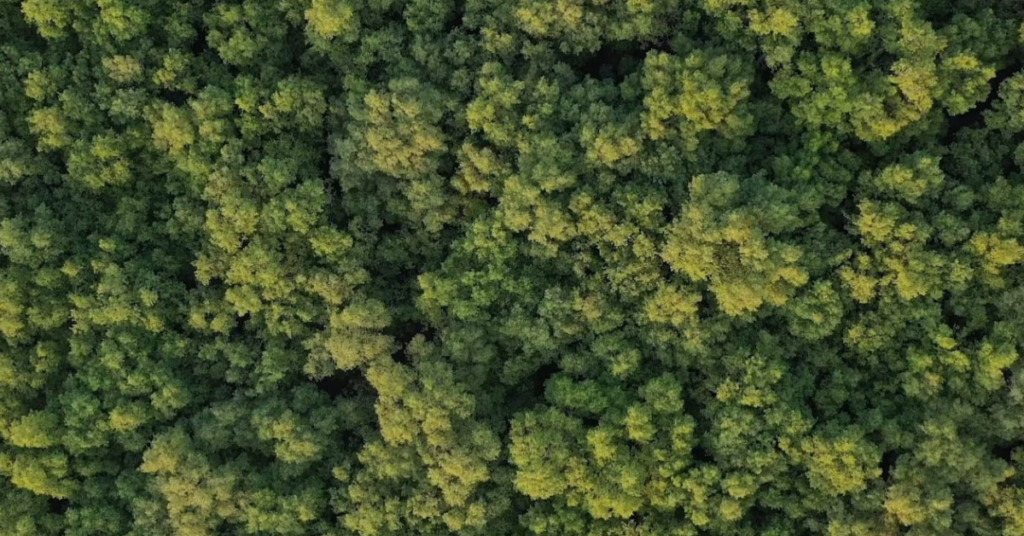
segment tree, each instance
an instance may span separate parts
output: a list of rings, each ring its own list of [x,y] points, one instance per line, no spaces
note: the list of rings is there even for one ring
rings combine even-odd
[[[186,0],[0,0],[0,536],[374,535],[553,536],[1023,535],[1024,343],[1024,114],[1024,5],[1006,0],[626,0]]]

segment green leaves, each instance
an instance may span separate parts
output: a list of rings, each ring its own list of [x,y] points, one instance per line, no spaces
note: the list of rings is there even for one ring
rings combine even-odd
[[[245,535],[681,536],[961,534],[1024,536],[1021,453],[1024,226],[1024,77],[1019,74],[1021,11],[1014,2],[894,0],[512,0],[94,1],[0,0],[0,536]]]

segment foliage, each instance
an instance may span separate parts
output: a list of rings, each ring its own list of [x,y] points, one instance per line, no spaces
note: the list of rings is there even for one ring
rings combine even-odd
[[[1024,3],[1007,0],[208,0],[0,0],[0,536],[414,535],[659,536],[935,535],[1024,536],[1024,225]]]

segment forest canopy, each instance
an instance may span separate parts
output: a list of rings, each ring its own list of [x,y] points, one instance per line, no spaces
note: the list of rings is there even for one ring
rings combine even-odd
[[[1008,0],[0,0],[0,536],[1024,536],[1024,91],[1024,1]]]

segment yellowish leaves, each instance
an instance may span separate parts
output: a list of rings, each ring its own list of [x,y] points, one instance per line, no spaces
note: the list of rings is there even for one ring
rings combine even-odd
[[[31,455],[23,454],[12,456],[5,453],[0,455],[0,473],[10,478],[11,483],[18,487],[31,491],[39,495],[48,496],[56,498],[69,498],[76,488],[75,481],[69,478],[72,473],[67,455],[56,450]]]
[[[336,317],[332,319],[332,325],[340,327],[342,326],[369,329],[382,329],[390,324],[390,316],[383,303],[372,299],[354,301],[348,306]]]
[[[540,37],[571,32],[580,28],[586,14],[580,0],[556,0],[552,2],[529,2],[515,11],[520,27],[529,34]]]
[[[40,169],[39,160],[28,144],[20,140],[8,140],[0,143],[0,183],[13,185],[28,177],[37,176]]]
[[[212,533],[220,520],[236,515],[240,506],[231,499],[237,495],[236,483],[240,476],[235,467],[212,467],[205,455],[196,451],[187,433],[182,428],[175,428],[156,437],[143,456],[143,462],[139,468],[142,473],[150,474],[169,514],[169,520],[174,533],[180,536],[207,536]]]
[[[964,352],[958,350],[928,349],[911,348],[907,352],[908,371],[903,375],[903,388],[911,397],[928,398],[939,395],[944,388],[960,392],[965,386],[961,375],[970,368],[970,360]]]
[[[900,91],[910,105],[921,114],[931,109],[933,102],[932,96],[938,83],[934,64],[924,64],[909,59],[896,62],[892,68],[893,73],[889,78]]]
[[[870,301],[875,284],[878,289],[893,286],[903,301],[925,296],[938,297],[944,284],[960,289],[975,276],[969,264],[960,259],[950,258],[932,247],[936,229],[916,211],[912,212],[899,203],[866,200],[859,203],[860,213],[854,220],[855,229],[861,236],[863,243],[875,252],[869,257],[862,256],[840,269],[840,275],[859,302]],[[932,163],[911,172],[903,165],[890,166],[875,179],[874,185],[909,204],[928,196],[938,195],[943,178]],[[938,221],[947,231],[956,230],[957,220],[951,218]],[[917,163],[927,162],[927,158]]]
[[[586,155],[587,159],[602,165],[611,167],[620,162],[639,153],[643,143],[634,136],[630,129],[623,125],[611,124],[598,127],[589,124],[581,130],[581,142],[586,148]]]
[[[626,416],[623,422],[627,431],[628,437],[633,441],[640,443],[646,443],[652,440],[657,432],[657,428],[655,425],[649,408],[639,405],[635,405],[628,408]]]
[[[312,230],[308,238],[311,248],[315,254],[324,258],[338,260],[353,247],[354,241],[351,235],[340,231],[334,227],[320,226]]]
[[[620,338],[612,335],[600,337],[592,344],[591,349],[596,356],[607,362],[608,367],[614,376],[624,378],[637,371],[643,359],[640,351],[630,346]]]
[[[390,316],[383,304],[377,300],[356,299],[339,313],[331,316],[331,332],[324,342],[327,350],[334,359],[340,369],[346,370],[373,363],[390,355],[395,341],[390,337],[382,334],[379,331],[390,324]]]
[[[916,17],[912,8],[895,8],[897,28],[888,28],[899,39],[885,46],[885,51],[893,55],[893,64],[874,70],[855,69],[850,59],[857,56],[878,32],[876,24],[890,25],[894,23],[879,16],[864,3],[838,13],[821,13],[800,20],[822,48],[819,53],[793,55],[793,44],[763,47],[769,64],[780,69],[771,82],[772,91],[779,97],[790,99],[794,114],[809,123],[849,131],[861,139],[870,142],[888,139],[924,118],[938,99],[953,113],[963,113],[981,94],[977,75],[985,70],[971,65],[970,60],[953,56],[939,61],[947,43],[927,22]],[[751,31],[777,40],[798,30],[787,30],[792,24],[787,17],[773,14],[786,11],[781,6],[765,13],[751,11]],[[951,78],[961,80],[952,84],[945,82]]]
[[[221,198],[219,205],[206,211],[206,228],[210,241],[218,248],[230,253],[238,252],[247,238],[254,234],[259,221],[260,213],[258,205],[251,200],[241,197]]]
[[[357,12],[350,3],[342,0],[313,0],[311,6],[304,12],[308,25],[308,31],[320,38],[328,41],[339,38],[347,42],[353,41],[357,38],[360,21]]]
[[[163,57],[160,65],[155,71],[152,76],[152,81],[160,86],[168,88],[174,88],[187,87],[191,85],[187,77],[189,67],[192,57],[180,51],[171,50]]]
[[[1002,268],[1024,262],[1024,249],[1015,238],[1003,238],[988,232],[978,232],[971,239],[968,244],[969,251],[980,258],[982,267],[987,273],[995,276],[1000,274]]]
[[[749,6],[754,3],[754,0],[703,0],[703,4],[710,10],[715,11],[721,11],[740,6]]]
[[[58,432],[62,425],[55,413],[35,411],[28,414],[15,421],[3,434],[6,440],[16,446],[26,448],[47,448],[55,445],[60,439]]]
[[[978,384],[983,388],[989,391],[994,391],[1005,387],[1006,383],[1004,376],[1004,370],[1010,367],[1018,361],[1019,355],[1012,343],[997,344],[992,342],[985,342],[980,347],[973,363],[975,370],[975,377]]]
[[[805,441],[802,447],[807,468],[807,475],[812,487],[832,496],[859,492],[865,490],[869,481],[879,477],[881,473],[878,463],[881,453],[862,437],[852,434],[845,434],[829,438],[819,436]]]
[[[870,243],[882,244],[897,236],[912,237],[915,229],[912,225],[901,226],[900,221],[901,212],[895,204],[879,204],[872,201],[865,201],[860,204],[860,215],[855,221],[858,232]]]
[[[765,36],[769,35],[792,36],[799,27],[800,21],[798,17],[790,11],[784,8],[774,8],[767,11],[767,13],[757,10],[750,11],[750,29],[759,35]]]
[[[477,82],[480,87],[475,98],[467,105],[466,112],[467,123],[471,130],[484,133],[489,140],[498,147],[513,147],[517,139],[517,129],[521,124],[520,107],[527,89],[526,82],[514,79],[505,66],[494,62],[484,63],[480,70],[480,76]]]
[[[682,386],[678,379],[673,374],[662,374],[646,383],[640,390],[641,394],[650,410],[658,414],[676,414],[683,411]]]
[[[733,373],[732,377],[725,378],[715,388],[715,398],[722,402],[733,402],[743,406],[755,408],[762,408],[770,406],[779,399],[772,386],[778,382],[783,376],[784,368],[774,361],[763,355],[756,353],[748,356],[744,351],[743,356],[743,369]]]
[[[1004,519],[1004,524],[1003,534],[1007,536],[1024,536],[1024,490],[1016,487],[1008,486],[1002,488],[993,494],[991,512]],[[1024,26],[1022,26],[1022,40],[1024,40]]]
[[[941,83],[940,99],[950,115],[964,114],[986,98],[991,90],[989,82],[996,74],[995,68],[989,65],[984,65],[975,55],[967,53],[956,53],[942,58],[939,64],[940,77]]]
[[[921,154],[903,162],[886,167],[874,177],[873,184],[883,192],[911,204],[915,204],[925,198],[933,197],[940,193],[945,183],[945,176],[940,167],[940,158]],[[866,204],[861,207],[868,208],[867,212],[873,215],[877,213],[874,206]],[[864,222],[870,227],[872,222]]]
[[[149,420],[145,406],[138,403],[131,403],[117,406],[110,412],[109,421],[112,430],[123,432],[130,432],[137,429]]]
[[[473,434],[465,444],[454,445],[449,448],[439,450],[432,456],[427,457],[428,468],[427,473],[428,481],[440,490],[445,503],[451,506],[467,506],[478,486],[492,478],[488,463],[496,459],[501,448],[498,440],[490,432],[480,428],[483,434]],[[470,511],[478,509],[482,505],[470,505]],[[475,518],[480,512],[471,515]]]
[[[772,231],[785,232],[793,223],[789,207],[772,208],[775,212],[762,212],[752,200],[745,199],[749,193],[740,194],[740,181],[732,175],[720,174],[696,176],[691,184],[691,199],[684,207],[680,217],[670,228],[661,257],[677,272],[682,272],[695,281],[707,281],[720,306],[727,314],[735,316],[753,312],[764,304],[779,305],[786,303],[794,290],[808,282],[809,275],[799,264],[803,251],[797,246],[780,241],[771,236]],[[765,185],[766,193],[781,195],[773,187]]]
[[[722,482],[722,487],[730,497],[737,499],[742,499],[752,496],[757,490],[757,485],[755,477],[750,474],[734,473],[725,477]]]
[[[416,379],[412,370],[390,360],[384,360],[372,364],[367,368],[366,375],[367,379],[383,400],[390,402],[399,401],[408,394]],[[407,428],[406,432],[412,434],[416,430]],[[397,444],[403,442],[396,439]]]
[[[26,309],[21,291],[15,280],[6,279],[0,279],[0,333],[9,340],[16,340],[19,336],[23,336],[25,325],[24,313]]]
[[[533,209],[534,217],[529,236],[530,240],[547,245],[572,239],[576,234],[576,228],[571,218],[559,205],[549,202],[540,202]]]
[[[603,466],[616,459],[620,454],[621,449],[617,443],[616,435],[612,429],[605,427],[598,427],[587,432],[587,441],[594,459],[599,466]]]
[[[327,103],[321,86],[306,79],[298,77],[290,77],[278,83],[277,88],[268,101],[258,107],[262,116],[279,125],[292,124],[298,127],[300,131],[316,132],[322,125],[323,117],[327,110]]]
[[[608,386],[591,380],[576,381],[565,375],[558,375],[547,382],[545,392],[546,399],[553,404],[580,414],[599,415],[607,409],[610,401],[605,391]]]
[[[274,446],[274,452],[277,458],[287,463],[303,463],[318,460],[323,447],[317,440],[317,433],[306,424],[300,421],[299,417],[292,410],[288,409],[276,415],[259,415],[254,419],[258,436],[261,440],[271,442]]]
[[[64,30],[72,21],[72,5],[62,0],[25,0],[22,4],[22,11],[28,21],[36,25],[40,34],[47,38],[54,38],[64,36]]]
[[[186,387],[179,381],[166,380],[158,389],[152,393],[151,397],[152,407],[165,415],[172,415],[182,408],[188,405],[192,398]]]
[[[651,322],[668,324],[678,328],[693,322],[698,309],[697,305],[702,299],[699,293],[689,292],[674,286],[660,286],[656,292],[645,303],[646,318]]]
[[[877,142],[890,138],[920,119],[924,116],[925,110],[905,105],[904,98],[891,94],[876,94],[872,95],[863,95],[861,101],[850,109],[850,123],[858,137],[863,140],[871,142]]]
[[[937,496],[930,497],[923,481],[916,479],[916,481],[898,484],[889,488],[884,505],[887,512],[892,515],[904,526],[922,525],[933,519],[939,519],[944,515],[948,515],[954,503],[953,495],[947,490]]]
[[[119,41],[126,41],[146,31],[149,18],[147,11],[124,0],[96,0],[96,5],[100,8],[99,19],[103,24],[97,26],[97,30],[106,32]]]
[[[76,147],[69,155],[67,164],[70,173],[87,186],[95,189],[107,186],[126,184],[132,177],[127,156],[124,152],[125,146],[125,140],[112,135],[98,135],[91,140],[91,144],[84,147]]]
[[[445,136],[437,125],[444,110],[439,109],[440,104],[438,92],[414,79],[404,78],[391,81],[386,91],[370,90],[363,99],[364,107],[355,113],[366,122],[366,128],[359,134],[368,149],[365,155],[363,148],[358,148],[353,156],[364,162],[362,166],[368,170],[376,170],[398,178],[411,179],[434,172],[437,165],[436,156],[445,149]]]
[[[649,54],[644,63],[642,84],[646,92],[644,100],[643,126],[651,140],[665,139],[675,133],[683,138],[689,148],[694,149],[697,144],[697,135],[705,131],[714,131],[731,138],[747,134],[753,118],[744,106],[750,94],[749,86],[753,79],[748,64],[727,54],[699,51],[682,58],[661,52]]]
[[[561,494],[571,485],[564,473],[576,455],[572,451],[575,445],[574,438],[580,436],[582,431],[578,422],[553,409],[542,413],[527,413],[514,421],[511,434],[512,440],[510,451],[511,460],[517,467],[515,478],[515,485],[518,490],[530,497],[537,499],[545,499]]]
[[[870,15],[870,8],[865,5],[860,5],[849,11],[846,16],[847,28],[851,35],[860,39],[870,36],[875,28],[875,24]]]
[[[360,454],[360,461],[374,468],[372,472],[384,477],[409,476],[422,470],[429,486],[418,491],[423,495],[413,501],[429,500],[431,504],[418,504],[423,516],[436,517],[442,509],[447,512],[441,519],[451,528],[480,524],[486,503],[473,500],[478,486],[491,479],[490,465],[501,453],[501,442],[488,427],[473,420],[474,400],[457,381],[449,364],[430,358],[433,352],[424,340],[413,344],[416,364],[410,367],[387,360],[379,360],[368,368],[367,377],[380,395],[375,408],[384,442],[368,444]],[[368,483],[372,477],[365,471],[356,478]],[[356,522],[361,514],[345,521]],[[368,488],[357,493],[374,492]]]
[[[52,106],[33,110],[29,115],[28,121],[31,131],[38,137],[38,150],[44,151],[64,148],[73,140],[68,132],[69,125],[65,114],[58,108]]]
[[[511,172],[508,167],[489,147],[480,148],[468,142],[463,144],[459,157],[460,166],[458,174],[453,178],[453,185],[463,193],[488,193],[498,181],[508,176]]]
[[[156,110],[152,119],[153,137],[154,143],[159,149],[168,151],[173,154],[181,152],[195,141],[195,130],[188,112],[184,109],[164,104]]]
[[[40,102],[53,97],[60,89],[60,81],[55,72],[48,70],[34,70],[29,73],[24,82],[24,87],[25,95],[34,100]]]
[[[143,72],[142,64],[134,57],[125,55],[117,55],[103,58],[102,64],[107,73],[110,78],[119,83],[130,83],[138,80],[141,76]]]

